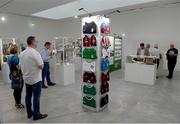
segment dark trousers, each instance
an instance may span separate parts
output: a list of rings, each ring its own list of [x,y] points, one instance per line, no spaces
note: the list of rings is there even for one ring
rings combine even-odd
[[[15,89],[13,93],[13,94],[15,101],[16,104],[21,104],[21,99],[22,89]]]
[[[44,87],[45,83],[45,79],[46,77],[47,84],[51,84],[52,83],[50,78],[50,74],[49,67],[50,69],[49,62],[44,62],[44,66],[42,72],[42,84]]]
[[[157,70],[159,68],[160,60],[161,59],[157,59],[156,61],[157,65]]]
[[[40,113],[40,99],[41,93],[42,83],[41,81],[33,85],[30,85],[26,84],[26,97],[25,99],[26,103],[26,107],[28,116],[30,115],[34,115],[32,116],[37,117]],[[31,102],[32,97],[33,95],[33,111],[32,108],[32,100]]]
[[[168,75],[171,79],[173,76],[173,74],[177,61],[170,61],[169,59],[168,64],[169,75]]]

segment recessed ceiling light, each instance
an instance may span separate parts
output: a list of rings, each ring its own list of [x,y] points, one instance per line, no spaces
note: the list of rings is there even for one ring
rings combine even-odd
[[[1,22],[2,20],[3,22],[7,20],[6,19],[3,15],[1,18]]]
[[[77,15],[73,17],[76,19],[79,17]]]
[[[30,27],[34,27],[36,25],[34,23],[30,23]]]
[[[124,33],[122,33],[122,37],[125,37],[127,35]]]

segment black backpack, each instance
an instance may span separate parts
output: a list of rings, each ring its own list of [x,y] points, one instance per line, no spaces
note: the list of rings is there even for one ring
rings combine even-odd
[[[85,22],[85,25],[83,27],[83,33],[86,34],[93,34],[97,32],[97,26],[95,22],[94,21],[89,23]]]

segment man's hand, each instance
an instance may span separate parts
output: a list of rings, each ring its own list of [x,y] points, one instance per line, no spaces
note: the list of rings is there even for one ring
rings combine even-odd
[[[38,68],[42,70],[44,65],[38,65]]]

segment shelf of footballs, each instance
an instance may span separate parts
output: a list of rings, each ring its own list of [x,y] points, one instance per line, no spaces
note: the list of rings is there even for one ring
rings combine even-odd
[[[82,67],[82,73],[83,77],[82,82],[83,82],[82,87],[82,106],[87,109],[94,111],[100,111],[104,109],[107,105],[109,100],[108,96],[109,88],[109,83],[106,81],[109,81],[109,63],[108,56],[103,57],[104,52],[101,50],[105,49],[107,48],[107,44],[106,48],[101,46],[105,44],[101,42],[104,41],[105,43],[106,45],[107,38],[108,35],[110,30],[109,26],[109,19],[106,18],[101,16],[94,16],[92,17],[87,17],[82,19],[82,31],[83,29],[82,37],[83,41],[82,46]],[[108,22],[108,24],[104,23],[104,22]]]

